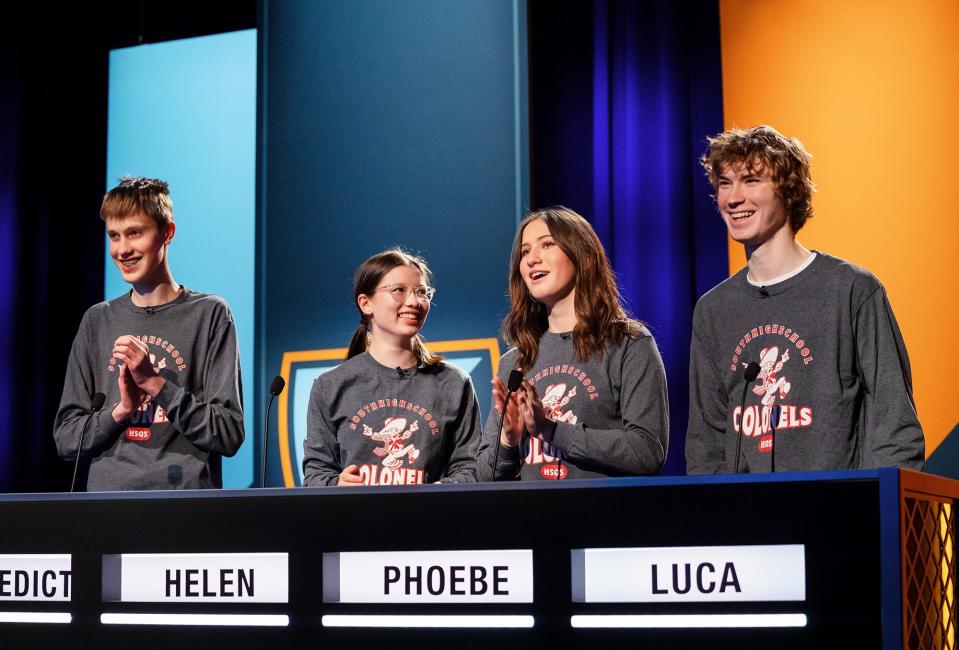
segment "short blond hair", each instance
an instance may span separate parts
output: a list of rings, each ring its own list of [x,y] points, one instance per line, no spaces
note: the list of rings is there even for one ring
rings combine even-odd
[[[106,193],[101,206],[100,215],[104,222],[114,219],[123,220],[142,213],[154,220],[162,233],[170,224],[174,223],[173,208],[168,185],[165,181],[150,178],[125,176],[120,179],[118,185]]]

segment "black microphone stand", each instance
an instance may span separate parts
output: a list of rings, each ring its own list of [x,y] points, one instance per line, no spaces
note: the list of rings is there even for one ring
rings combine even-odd
[[[269,418],[272,405],[275,398],[282,392],[285,387],[285,381],[282,376],[277,375],[273,380],[270,387],[271,396],[268,405],[264,421],[264,430],[261,465],[261,475],[260,488],[265,487],[267,465],[269,429]]]
[[[741,453],[741,444],[743,433],[743,426],[745,411],[745,402],[747,393],[749,386],[756,378],[759,374],[760,370],[759,364],[755,362],[751,362],[746,368],[744,372],[744,379],[745,383],[743,388],[740,411],[740,429],[736,437],[736,452],[734,468],[734,473],[738,475]]]
[[[77,450],[77,456],[75,460],[74,470],[70,490],[72,494],[75,490],[75,486],[80,459],[85,433],[89,424],[92,419],[101,409],[105,401],[105,393],[98,392],[93,395],[91,406],[92,406],[92,412],[86,419],[82,428]]]
[[[507,388],[508,392],[503,401],[501,415],[496,440],[492,470],[491,481],[496,481],[496,472],[501,445],[501,438],[507,406],[511,395],[518,389],[522,382],[523,376],[519,370],[512,370],[509,375]]]
[[[772,407],[770,415],[771,442],[770,459],[770,471],[775,472],[776,440],[776,429],[782,408],[777,404]]]

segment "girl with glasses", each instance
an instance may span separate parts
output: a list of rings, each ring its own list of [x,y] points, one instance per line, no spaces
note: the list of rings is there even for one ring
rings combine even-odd
[[[327,486],[386,485],[474,481],[475,454],[481,424],[474,389],[468,374],[428,350],[419,334],[428,315],[435,290],[429,285],[430,271],[423,259],[395,248],[373,255],[360,266],[354,277],[354,301],[361,317],[344,363],[321,375],[313,385],[309,404],[303,468],[305,486]]]
[[[493,381],[492,399],[494,406],[484,430],[477,463],[477,480],[535,480],[654,474],[662,467],[668,445],[668,405],[664,367],[653,337],[641,323],[629,317],[623,307],[613,273],[601,243],[587,221],[568,208],[558,207],[530,213],[520,225],[514,242],[509,275],[510,310],[502,326],[502,335],[513,347],[501,358],[498,376]],[[514,393],[507,392],[507,379],[514,369],[522,373],[522,381]]]

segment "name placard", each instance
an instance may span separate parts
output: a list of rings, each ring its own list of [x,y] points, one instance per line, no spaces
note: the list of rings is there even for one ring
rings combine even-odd
[[[329,603],[528,603],[533,601],[532,550],[471,550],[467,551],[412,551],[323,553],[323,601]]]
[[[803,545],[742,545],[725,546],[576,549],[571,552],[572,599],[576,602],[662,602],[805,601],[805,554]]]
[[[289,595],[288,584],[288,553],[225,553],[221,554],[130,554],[104,555],[102,569],[102,598],[108,602],[212,602],[287,603]]]
[[[72,572],[70,554],[2,554],[0,558],[0,601],[70,601],[72,586],[71,582]]]

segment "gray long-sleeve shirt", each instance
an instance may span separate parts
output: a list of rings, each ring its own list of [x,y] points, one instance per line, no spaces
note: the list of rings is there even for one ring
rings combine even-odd
[[[317,378],[313,385],[309,403],[303,465],[305,486],[336,486],[340,472],[353,463],[358,466],[360,476],[367,485],[416,484],[438,482],[473,482],[476,448],[480,427],[480,418],[474,390],[469,375],[459,368],[445,363],[406,369],[386,368],[366,352],[352,358]]]
[[[54,436],[61,458],[75,460],[82,431],[85,427],[81,456],[90,459],[87,490],[177,489],[222,487],[221,456],[234,456],[244,439],[240,370],[234,323],[227,303],[219,297],[187,290],[167,305],[145,308],[134,306],[129,294],[94,306],[85,313],[70,352],[60,406],[54,423]],[[153,366],[167,382],[161,391],[126,422],[116,423],[111,409],[119,400],[118,373],[122,366],[112,355],[114,340],[123,335],[135,336],[147,344]],[[101,411],[91,415],[92,396],[101,391],[107,398]]]
[[[573,334],[545,332],[541,337],[538,358],[524,376],[532,382],[550,418],[557,423],[552,443],[544,443],[537,437],[525,437],[522,460],[519,447],[501,449],[496,465],[496,480],[514,479],[533,480],[656,474],[662,466],[668,447],[668,404],[665,373],[659,351],[651,334],[644,327],[637,338],[624,337],[621,342],[607,346],[601,357],[577,362]],[[483,433],[477,465],[477,480],[491,481],[500,415],[492,408]],[[498,376],[506,383],[510,372],[516,367],[518,352],[514,347],[500,361]]]
[[[734,471],[736,437],[742,428],[741,471],[769,472],[774,459],[776,471],[792,471],[900,466],[921,470],[924,460],[924,439],[913,402],[910,366],[905,346],[883,286],[869,271],[820,252],[810,265],[798,274],[761,290],[747,282],[745,268],[701,297],[695,309],[691,349],[689,419],[686,443],[687,473],[730,473]],[[740,414],[744,369],[751,361],[760,364],[760,375],[747,391],[745,413]]]

